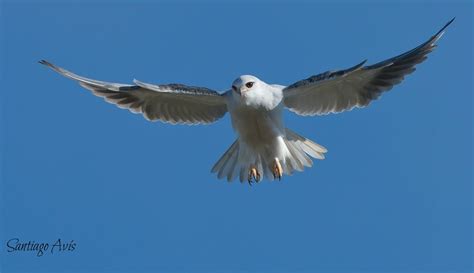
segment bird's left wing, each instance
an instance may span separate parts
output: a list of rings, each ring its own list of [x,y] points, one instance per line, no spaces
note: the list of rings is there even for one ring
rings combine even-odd
[[[424,43],[417,47],[400,55],[373,65],[368,66],[364,66],[365,61],[348,69],[332,72],[329,71],[297,82],[283,89],[285,106],[290,110],[301,115],[322,115],[330,113],[336,113],[349,110],[355,107],[362,107],[366,106],[373,100],[378,98],[382,92],[390,90],[395,85],[401,82],[407,74],[412,73],[415,69],[415,65],[424,61],[429,53],[436,47],[435,42],[443,35],[445,28],[455,19],[453,18],[437,33]]]
[[[227,111],[226,101],[224,97],[215,91],[206,88],[189,86],[179,84],[157,85],[149,84],[141,82],[135,80],[133,85],[103,82],[82,77],[43,60],[40,63],[48,66],[65,77],[78,81],[81,86],[93,92],[96,96],[103,97],[106,101],[116,105],[121,108],[129,110],[134,113],[141,113],[148,120],[152,121],[159,120],[174,124],[206,124],[214,122],[223,116]]]

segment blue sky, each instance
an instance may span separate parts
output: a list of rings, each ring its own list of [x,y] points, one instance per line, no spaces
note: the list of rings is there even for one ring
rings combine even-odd
[[[120,1],[58,2],[2,1],[1,6],[1,209],[1,272],[470,272],[472,265],[472,128],[473,122],[472,47],[473,27],[472,2],[392,2],[381,4],[372,1],[356,3],[302,2],[218,3]],[[285,120],[288,127],[328,148],[327,160],[315,162],[313,167],[277,183],[265,181],[254,186],[217,180],[209,169],[235,139],[228,116],[212,126],[177,126],[148,122],[141,117],[107,104],[73,82],[61,77],[36,62],[46,59],[82,75],[102,80],[128,83],[134,78],[153,83],[179,82],[225,91],[240,74],[253,74],[270,83],[287,84],[327,70],[347,68],[367,58],[370,64],[396,55],[421,44],[455,15],[455,20],[428,59],[400,85],[366,108],[340,114],[309,118],[286,113]],[[76,250],[35,257],[35,252],[7,252],[6,242],[14,238],[52,244],[57,239],[77,242]]]

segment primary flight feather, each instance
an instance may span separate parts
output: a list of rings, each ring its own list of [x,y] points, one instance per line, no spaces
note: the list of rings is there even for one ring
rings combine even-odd
[[[207,124],[215,122],[229,112],[233,127],[239,136],[212,168],[212,172],[216,172],[218,177],[231,181],[238,177],[240,181],[259,182],[265,177],[271,180],[303,169],[312,165],[311,158],[324,159],[325,148],[285,127],[282,117],[283,110],[286,108],[300,115],[307,116],[322,115],[350,110],[356,107],[364,107],[403,80],[405,76],[413,72],[416,64],[423,62],[436,46],[435,44],[443,34],[446,27],[453,22],[454,18],[427,41],[415,48],[400,55],[372,65],[364,66],[366,61],[344,70],[325,72],[294,83],[288,86],[268,84],[254,76],[242,75],[233,82],[230,90],[220,93],[207,88],[177,84],[155,85],[134,80],[134,85],[104,82],[90,79],[77,75],[43,60],[39,62],[48,66],[64,76],[74,80],[97,96],[102,97],[107,101],[135,113],[140,113],[148,120],[153,121],[158,120],[174,124]]]

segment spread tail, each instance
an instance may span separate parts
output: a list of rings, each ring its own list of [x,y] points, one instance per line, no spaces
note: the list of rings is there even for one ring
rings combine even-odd
[[[225,177],[229,182],[238,177],[241,182],[247,181],[250,168],[254,167],[261,176],[271,180],[275,178],[272,170],[273,166],[274,158],[271,151],[253,150],[237,139],[228,149],[215,164],[211,171],[217,173],[217,177],[221,179]],[[283,139],[284,146],[286,147],[283,158],[279,158],[284,173],[290,175],[296,170],[303,171],[304,167],[312,167],[312,161],[310,157],[317,159],[324,159],[324,154],[328,150],[320,145],[286,128],[286,135]]]
[[[321,160],[325,158],[324,153],[328,152],[326,148],[286,128],[286,134],[285,143],[289,153],[285,159],[285,163],[283,167],[284,173],[288,174],[292,174],[294,170],[303,171],[304,167],[312,167],[312,161],[310,157]]]
[[[211,172],[213,173],[217,172],[217,175],[220,180],[226,176],[228,181],[232,181],[235,177],[235,174],[233,177],[234,170],[237,164],[237,162],[239,151],[239,144],[238,139],[234,141],[234,142],[228,149],[215,164],[212,169]]]

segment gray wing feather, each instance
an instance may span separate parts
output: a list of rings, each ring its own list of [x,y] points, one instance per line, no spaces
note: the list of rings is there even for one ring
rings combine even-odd
[[[302,115],[322,115],[330,113],[336,113],[353,109],[355,107],[365,107],[373,100],[377,99],[382,93],[389,90],[395,85],[401,82],[405,76],[415,71],[415,65],[424,61],[429,53],[436,47],[435,43],[443,34],[447,26],[453,22],[454,18],[426,42],[413,49],[402,54],[384,61],[368,66],[364,67],[365,61],[348,69],[333,72],[328,71],[297,82],[289,86],[284,89],[284,104],[292,111]]]
[[[86,78],[75,74],[43,60],[39,63],[46,65],[62,75],[71,79],[78,81],[81,86],[89,90],[95,95],[103,98],[108,102],[116,105],[120,108],[129,110],[134,113],[141,113],[148,120],[153,121],[158,120],[169,123],[176,124],[206,124],[214,122],[226,114],[227,108],[225,98],[215,91],[201,87],[188,86],[180,84],[156,85],[141,82],[134,80],[135,85],[131,85],[99,81]]]

